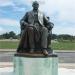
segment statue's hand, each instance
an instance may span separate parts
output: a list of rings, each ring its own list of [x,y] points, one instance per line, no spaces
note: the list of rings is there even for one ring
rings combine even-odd
[[[27,26],[35,28],[36,27],[32,24],[30,24]]]
[[[23,25],[28,26],[28,23],[26,22],[23,23],[25,24]]]
[[[34,26],[31,24],[29,24],[29,26]]]

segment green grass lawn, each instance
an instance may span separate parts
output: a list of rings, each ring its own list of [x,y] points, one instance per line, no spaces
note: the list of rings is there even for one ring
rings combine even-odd
[[[16,49],[18,47],[19,41],[0,41],[0,49]]]
[[[52,48],[55,50],[75,50],[75,42],[72,42],[68,41],[66,42],[52,42]],[[0,49],[16,49],[18,47],[19,41],[0,41]]]
[[[60,42],[56,43],[52,43],[52,48],[55,50],[75,50],[75,42]]]

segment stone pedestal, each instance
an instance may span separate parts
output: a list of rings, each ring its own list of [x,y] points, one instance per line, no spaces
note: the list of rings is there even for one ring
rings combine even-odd
[[[58,75],[58,59],[57,55],[53,54],[46,57],[46,56],[39,54],[30,54],[32,55],[28,54],[15,54],[14,59],[14,75]]]

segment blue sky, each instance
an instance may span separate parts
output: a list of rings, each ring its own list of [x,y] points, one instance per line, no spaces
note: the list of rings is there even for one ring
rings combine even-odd
[[[75,0],[37,0],[40,4],[39,10],[44,12],[46,15],[50,17],[50,21],[54,23],[53,33],[58,34],[66,34],[75,35]],[[19,22],[22,17],[23,17],[26,12],[32,10],[32,2],[35,0],[0,0],[0,34],[2,34],[6,32],[13,31],[18,34],[19,32],[20,34],[20,26]]]

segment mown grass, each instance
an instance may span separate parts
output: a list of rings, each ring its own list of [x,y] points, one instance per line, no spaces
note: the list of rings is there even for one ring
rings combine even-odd
[[[18,47],[19,41],[0,41],[0,49],[16,49]]]
[[[60,41],[61,42],[52,42],[52,45],[51,45],[54,50],[75,50],[75,42],[71,42],[71,41],[64,42]],[[19,41],[0,41],[0,49],[16,49],[18,47]]]
[[[75,42],[59,42],[55,43],[52,43],[52,48],[55,50],[75,50]]]

